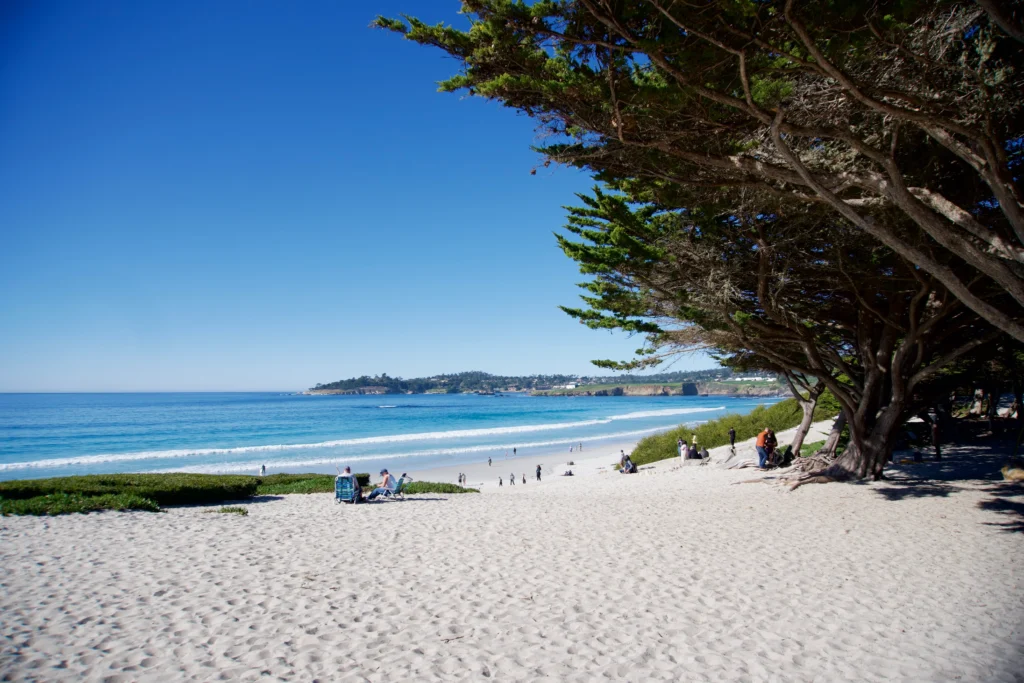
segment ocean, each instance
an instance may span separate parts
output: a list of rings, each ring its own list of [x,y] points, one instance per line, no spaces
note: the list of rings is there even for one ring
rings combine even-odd
[[[523,394],[459,395],[310,396],[280,393],[106,393],[102,394],[0,394],[0,480],[101,473],[182,471],[208,473],[257,473],[262,464],[271,472],[334,472],[336,466],[351,465],[355,471],[375,472],[380,467],[414,470],[484,461],[516,448],[521,456],[583,443],[585,451],[604,442],[636,439],[683,423],[694,424],[732,413],[743,414],[772,399],[703,397],[533,397]]]

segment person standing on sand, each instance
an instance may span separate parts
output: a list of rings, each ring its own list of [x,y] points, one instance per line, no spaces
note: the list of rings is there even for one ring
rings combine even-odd
[[[525,473],[523,473],[522,476],[522,484],[525,485],[526,481]]]
[[[735,447],[736,432],[734,428],[731,427],[728,432],[730,441],[730,447],[734,449]]]
[[[684,448],[684,443],[682,439],[678,437],[677,442],[677,447],[679,454],[680,458],[686,458],[686,452]]]
[[[537,481],[541,481],[541,476],[542,468],[539,464],[536,468],[536,477]]]
[[[511,475],[510,473],[510,485],[513,486],[515,485],[515,476],[513,472]]]
[[[755,447],[758,454],[758,469],[764,469],[765,467],[768,455],[766,448],[766,443],[769,433],[769,428],[765,428],[758,435],[755,443]]]
[[[502,487],[503,485],[503,481],[501,477],[499,477],[499,487]]]
[[[515,446],[513,449],[513,456],[516,457],[517,453],[517,449]]]
[[[260,476],[265,476],[266,472],[266,468],[265,464],[262,464],[260,470]]]
[[[492,460],[489,456],[488,461],[489,468],[492,464]]]

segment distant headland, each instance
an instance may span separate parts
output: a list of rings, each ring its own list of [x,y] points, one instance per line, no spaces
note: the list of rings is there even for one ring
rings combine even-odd
[[[385,374],[353,378],[317,385],[303,393],[311,395],[450,394],[473,394],[494,395],[506,393],[527,393],[537,396],[692,396],[705,395],[773,397],[787,395],[785,385],[774,375],[766,372],[738,374],[727,368],[718,369],[639,375],[600,376],[554,375],[503,376],[476,371],[437,375],[425,378],[404,379]]]

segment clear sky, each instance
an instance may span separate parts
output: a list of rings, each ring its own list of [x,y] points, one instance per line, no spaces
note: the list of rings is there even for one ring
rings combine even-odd
[[[381,373],[410,377],[473,369],[504,374],[564,372],[596,375],[591,358],[627,358],[640,340],[587,329],[558,310],[557,304],[576,305],[580,274],[552,238],[565,220],[562,208],[593,183],[575,170],[537,168],[534,122],[492,102],[436,93],[436,82],[455,72],[455,62],[367,25],[376,14],[412,13],[428,21],[459,21],[457,0],[390,0],[379,2],[240,0],[8,2],[0,6],[0,391],[242,390],[297,389],[350,376]],[[710,366],[700,355],[674,364],[672,370]]]

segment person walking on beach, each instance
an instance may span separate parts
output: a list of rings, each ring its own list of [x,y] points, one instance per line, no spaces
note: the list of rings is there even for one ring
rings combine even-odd
[[[731,427],[728,432],[730,441],[730,446],[733,450],[735,447],[736,432],[734,428]]]
[[[499,477],[499,487],[502,487],[503,485],[503,481],[501,477]]]
[[[489,456],[488,461],[489,468],[492,464],[492,460]]]
[[[511,473],[510,476],[510,485],[513,486],[515,485],[515,477],[514,473]]]
[[[517,449],[515,446],[513,449],[513,455],[515,458],[517,453]]]
[[[525,485],[526,481],[525,473],[523,473],[522,476],[522,484]]]
[[[582,450],[582,445],[581,441],[578,445],[578,452],[581,452]]]
[[[260,476],[265,476],[266,472],[266,468],[265,464],[262,464],[260,470]]]
[[[537,481],[541,481],[541,476],[542,468],[539,464],[536,468],[536,479]]]

